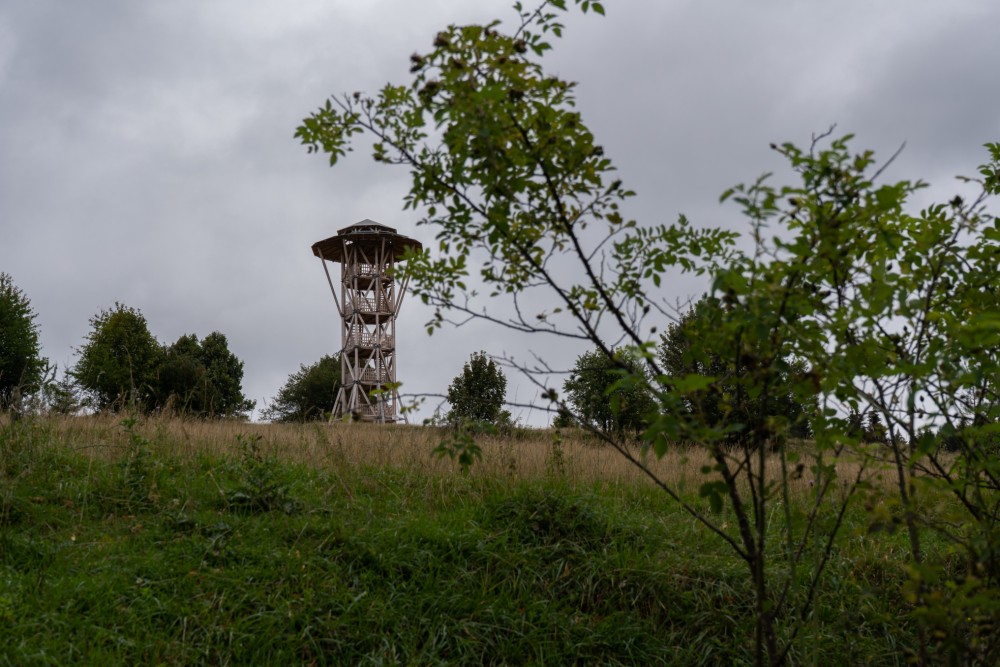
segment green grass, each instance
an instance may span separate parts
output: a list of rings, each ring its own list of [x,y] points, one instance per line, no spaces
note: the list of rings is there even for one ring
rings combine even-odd
[[[343,461],[316,466],[289,461],[249,436],[224,453],[191,454],[191,444],[142,436],[128,425],[115,434],[98,429],[80,436],[71,448],[43,421],[0,425],[0,665],[110,664],[486,664],[490,665],[749,664],[752,660],[752,595],[744,567],[721,543],[647,484],[569,480],[556,474],[517,478],[505,474],[477,475]],[[865,515],[851,517],[822,587],[815,610],[801,624],[792,657],[796,664],[902,664],[904,649],[913,642],[899,590],[903,576],[893,541],[867,539]]]

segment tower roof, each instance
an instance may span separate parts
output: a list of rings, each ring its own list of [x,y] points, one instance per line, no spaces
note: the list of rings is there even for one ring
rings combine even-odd
[[[422,249],[422,244],[418,241],[397,233],[396,229],[368,219],[364,219],[352,225],[338,230],[338,234],[312,244],[312,250],[314,255],[326,260],[342,262],[344,258],[344,249],[347,244],[362,244],[368,246],[385,243],[392,252],[393,258],[397,260],[401,258],[407,248]]]
[[[396,233],[396,229],[367,218],[344,228],[338,230],[338,235],[342,235],[350,233],[364,232],[383,233]]]

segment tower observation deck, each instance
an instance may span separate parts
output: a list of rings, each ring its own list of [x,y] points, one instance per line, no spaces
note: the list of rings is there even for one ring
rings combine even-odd
[[[406,281],[398,282],[393,269],[408,248],[421,249],[420,242],[397,233],[395,229],[367,219],[339,230],[336,235],[312,244],[313,254],[320,258],[340,316],[341,326],[341,384],[334,407],[334,418],[349,415],[364,421],[392,423],[400,418],[398,393],[396,389],[396,321],[405,291]],[[331,276],[328,261],[341,264],[339,288]]]

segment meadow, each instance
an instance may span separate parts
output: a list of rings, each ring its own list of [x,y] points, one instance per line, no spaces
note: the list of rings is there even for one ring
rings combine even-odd
[[[511,436],[482,438],[483,458],[467,472],[431,453],[446,433],[430,427],[353,424],[278,425],[159,418],[33,417],[0,425],[0,665],[113,664],[304,664],[308,665],[559,664],[752,664],[753,596],[742,561],[614,451],[573,432],[517,430]],[[903,664],[915,640],[903,594],[905,543],[900,536],[870,533],[869,514],[857,502],[846,518],[810,614],[782,630],[795,635],[790,664]],[[696,448],[677,448],[647,463],[694,504],[708,505],[698,494],[705,454]],[[807,476],[793,482],[793,502],[807,503],[812,490]]]

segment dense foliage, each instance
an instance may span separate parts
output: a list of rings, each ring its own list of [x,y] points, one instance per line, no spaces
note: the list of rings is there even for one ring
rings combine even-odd
[[[647,382],[636,382],[635,378],[642,378],[645,371],[640,360],[629,356],[626,351],[615,350],[611,358],[598,351],[585,352],[577,360],[564,386],[569,404],[573,408],[572,415],[576,415],[583,423],[605,432],[621,433],[626,432],[637,433],[643,430],[651,415],[657,408],[655,400]]]
[[[725,308],[718,299],[704,295],[675,323],[670,323],[661,338],[657,353],[665,375],[666,385],[692,377],[710,378],[711,382],[702,388],[685,392],[681,402],[689,414],[698,416],[709,426],[726,430],[733,444],[740,444],[748,434],[740,425],[771,419],[774,430],[794,437],[805,438],[810,436],[809,414],[811,397],[803,400],[792,391],[791,376],[803,376],[809,371],[803,362],[786,357],[774,359],[774,388],[767,397],[753,396],[733,380],[749,373],[745,354],[739,346],[709,347],[720,343],[714,332],[725,315]],[[742,347],[760,348],[751,340],[746,340]]]
[[[72,371],[74,378],[89,395],[93,405],[98,410],[117,409],[127,407],[148,411],[156,407],[157,387],[157,371],[163,359],[164,351],[149,330],[146,319],[138,309],[116,303],[112,309],[102,311],[90,319],[91,329],[83,346],[77,350],[79,359]]]
[[[229,350],[226,335],[214,331],[199,342],[197,335],[183,335],[171,346],[162,346],[150,332],[145,318],[139,310],[117,303],[113,309],[103,311],[91,319],[91,330],[84,345],[78,350],[79,359],[71,372],[72,377],[89,398],[90,405],[99,411],[129,409],[148,412],[158,409],[169,409],[194,415],[213,417],[246,417],[255,404],[242,394],[243,363]]]
[[[468,422],[484,423],[498,426],[510,423],[510,413],[503,409],[506,393],[507,379],[501,368],[483,351],[471,355],[470,360],[464,364],[462,372],[453,379],[447,391],[447,399],[451,406],[447,419],[450,423],[457,424]]]
[[[269,406],[262,411],[262,417],[270,421],[281,422],[299,422],[328,419],[333,411],[341,380],[341,363],[339,355],[325,355],[318,361],[309,365],[302,364],[299,370],[291,374]]]
[[[14,282],[10,275],[0,272],[0,411],[16,407],[21,395],[33,393],[38,390],[46,362],[40,355],[39,332],[35,313],[27,296]]]
[[[157,372],[156,388],[159,406],[171,404],[172,408],[186,414],[210,417],[246,417],[256,403],[242,395],[243,362],[229,350],[227,337],[219,332],[212,332],[200,342],[195,334],[183,335],[174,343],[164,349],[164,355]]]

